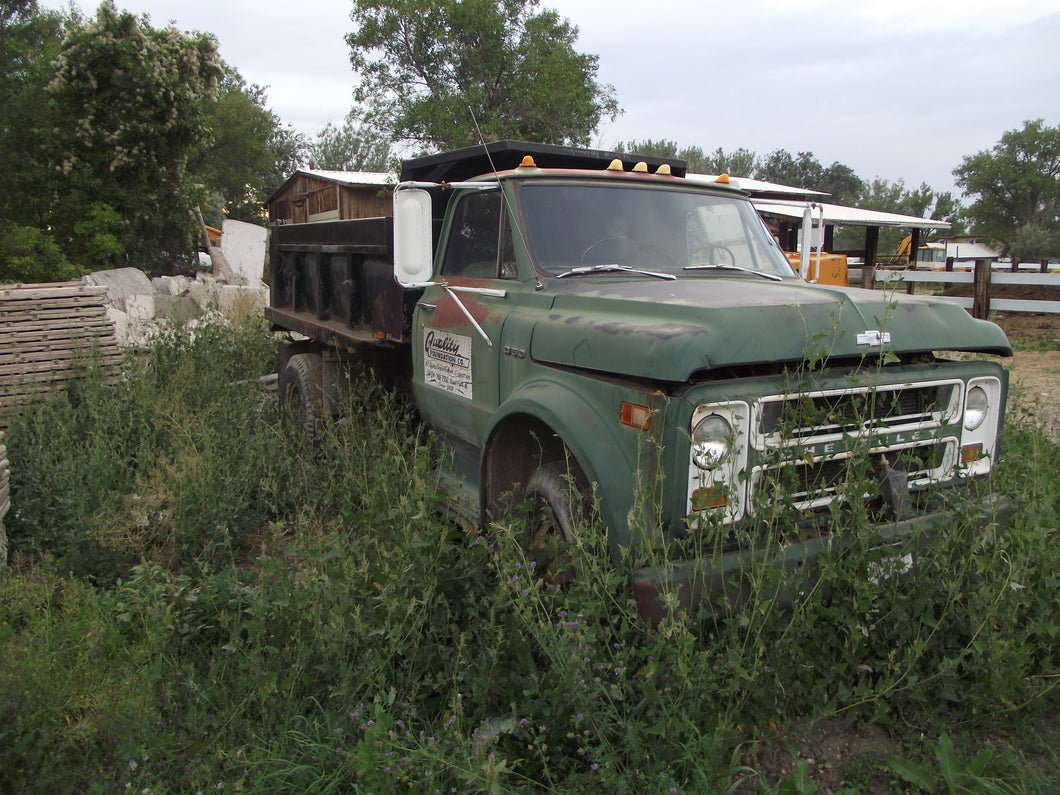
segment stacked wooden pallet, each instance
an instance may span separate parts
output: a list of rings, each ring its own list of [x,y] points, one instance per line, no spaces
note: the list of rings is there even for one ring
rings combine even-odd
[[[63,385],[75,377],[96,357],[107,368],[121,362],[121,352],[116,342],[113,324],[108,317],[106,288],[86,285],[79,282],[0,286],[0,432],[5,428],[11,411],[51,388]]]
[[[9,489],[9,465],[4,444],[0,441],[0,567],[6,566],[7,560],[7,538],[4,526],[4,518],[10,508]]]

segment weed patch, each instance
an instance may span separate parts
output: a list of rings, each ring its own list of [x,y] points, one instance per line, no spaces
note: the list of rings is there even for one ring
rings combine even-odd
[[[1016,737],[987,749],[964,739],[1006,722],[1038,721],[1058,707],[1060,608],[1058,510],[1060,447],[1017,421],[1005,431],[1005,455],[990,486],[1017,502],[1010,526],[984,526],[959,517],[894,546],[880,545],[857,510],[833,512],[829,546],[812,573],[778,568],[770,562],[793,539],[774,532],[791,518],[779,509],[740,543],[756,545],[726,598],[736,611],[670,609],[655,628],[640,620],[626,574],[610,565],[603,528],[584,525],[570,551],[571,582],[559,588],[539,579],[518,518],[500,520],[479,535],[469,535],[438,515],[429,439],[399,400],[367,383],[354,388],[342,419],[327,424],[315,451],[301,451],[276,402],[252,384],[271,358],[271,342],[262,327],[223,330],[209,327],[164,335],[147,361],[131,363],[119,385],[89,378],[18,418],[11,428],[13,566],[0,580],[0,789],[15,791],[244,791],[385,792],[813,792],[817,781],[845,791],[981,787],[986,792],[1048,791],[1059,782],[1042,759],[1055,759],[1055,736],[1044,737],[1026,757]],[[877,754],[864,747],[829,762],[762,751],[792,725],[887,735]],[[721,554],[734,539],[710,529],[685,543],[693,554]],[[648,549],[636,565],[665,562],[672,549]]]

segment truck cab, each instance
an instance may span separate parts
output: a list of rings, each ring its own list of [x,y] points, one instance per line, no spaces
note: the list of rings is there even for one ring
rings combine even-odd
[[[995,325],[970,318],[960,307],[920,297],[806,283],[792,267],[743,193],[728,183],[702,184],[683,180],[683,163],[501,141],[478,148],[408,161],[394,193],[393,269],[398,281],[414,299],[408,329],[412,391],[419,412],[447,447],[443,477],[454,510],[472,527],[482,527],[523,501],[531,506],[527,546],[557,576],[553,543],[577,543],[581,518],[598,509],[616,565],[641,546],[700,549],[697,557],[680,554],[631,572],[641,611],[650,620],[661,616],[661,592],[673,590],[683,605],[704,597],[738,570],[748,550],[740,540],[775,515],[771,506],[784,500],[793,516],[777,566],[806,567],[835,540],[821,534],[822,522],[838,507],[855,503],[870,513],[880,538],[900,538],[944,520],[942,493],[965,492],[994,468],[1007,388],[1007,372],[995,362],[945,359],[944,350],[1011,355],[1010,343]],[[851,477],[856,468],[871,472],[871,485]]]

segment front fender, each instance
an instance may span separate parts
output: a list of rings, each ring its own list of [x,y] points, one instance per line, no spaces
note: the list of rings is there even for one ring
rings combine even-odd
[[[621,558],[621,549],[630,543],[629,514],[634,505],[636,489],[637,452],[633,434],[637,432],[620,424],[618,416],[608,417],[595,405],[574,389],[553,381],[540,380],[525,383],[504,402],[495,413],[487,434],[489,449],[500,428],[520,417],[530,416],[544,424],[558,436],[594,487],[602,518],[608,530],[608,538],[612,559],[618,562]]]

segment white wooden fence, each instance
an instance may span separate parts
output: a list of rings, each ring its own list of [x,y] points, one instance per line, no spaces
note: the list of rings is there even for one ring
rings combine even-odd
[[[977,317],[987,318],[991,311],[1060,314],[1060,301],[993,298],[990,294],[990,286],[995,285],[1023,285],[1060,287],[1060,272],[1046,273],[1015,272],[994,269],[988,260],[978,260],[973,270],[936,271],[932,270],[892,270],[876,269],[875,274],[875,284],[877,288],[890,286],[896,288],[904,287],[911,293],[915,284],[973,284],[973,295],[965,297],[936,295],[941,300],[950,301],[970,310]]]

